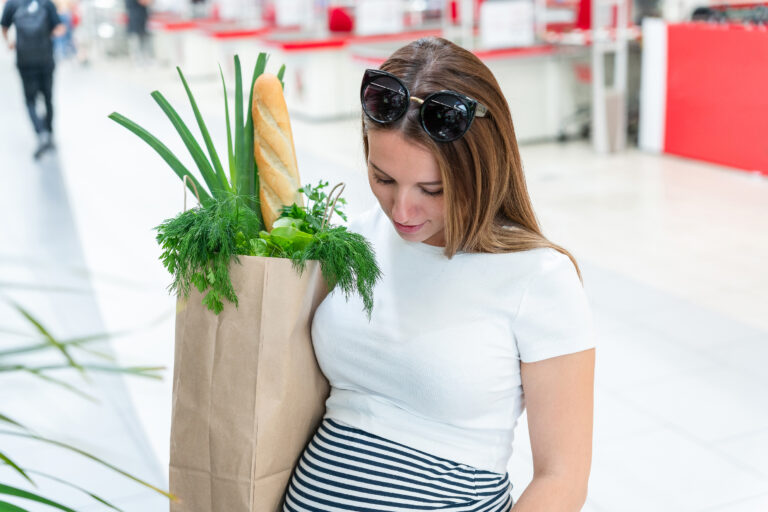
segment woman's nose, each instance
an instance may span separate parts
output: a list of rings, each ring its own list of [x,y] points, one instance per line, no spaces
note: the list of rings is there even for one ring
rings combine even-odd
[[[407,190],[401,190],[396,193],[392,209],[392,214],[393,218],[396,222],[405,223],[412,221],[412,214],[415,206]]]

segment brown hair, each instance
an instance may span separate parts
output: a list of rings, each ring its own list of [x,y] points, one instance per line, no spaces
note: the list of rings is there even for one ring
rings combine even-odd
[[[435,157],[442,176],[445,201],[445,255],[450,259],[459,250],[466,252],[504,253],[549,247],[561,252],[571,259],[581,280],[579,268],[573,256],[565,249],[549,241],[542,233],[532,207],[525,180],[510,111],[504,95],[490,70],[472,53],[443,38],[427,37],[412,42],[396,51],[379,68],[393,74],[404,82],[413,96],[423,98],[433,92],[444,89],[457,91],[477,100],[488,108],[488,114],[482,118],[475,118],[469,130],[458,140],[447,143],[435,142],[420,126],[418,108],[409,108],[407,114],[394,123],[382,125],[371,121],[363,114],[363,143],[366,160],[368,156],[367,130],[398,129],[411,141],[428,149]]]

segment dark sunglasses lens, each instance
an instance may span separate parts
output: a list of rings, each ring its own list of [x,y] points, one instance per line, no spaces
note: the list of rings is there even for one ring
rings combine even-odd
[[[402,116],[408,106],[408,99],[406,91],[398,81],[392,78],[384,76],[380,76],[375,78],[364,87],[362,98],[362,106],[368,116],[379,122],[390,122],[395,120]]]
[[[438,94],[426,101],[423,107],[423,123],[426,130],[432,137],[442,141],[452,141],[462,136],[467,130],[469,123],[469,113],[467,104],[460,98],[449,94]]]

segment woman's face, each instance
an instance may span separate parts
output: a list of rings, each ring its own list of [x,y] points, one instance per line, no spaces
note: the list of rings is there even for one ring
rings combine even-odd
[[[427,149],[409,142],[398,130],[374,130],[368,130],[368,175],[371,189],[385,212],[402,238],[412,242],[420,242],[441,247],[445,247],[444,228],[444,204],[442,179],[436,160]]]

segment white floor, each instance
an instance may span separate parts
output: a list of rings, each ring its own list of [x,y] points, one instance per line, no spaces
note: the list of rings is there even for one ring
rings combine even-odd
[[[528,145],[520,148],[534,205],[547,236],[573,251],[581,265],[599,330],[594,458],[587,512],[696,511],[740,512],[768,510],[768,271],[768,179],[697,162],[630,151],[608,157],[596,157],[585,143]],[[171,281],[160,264],[152,228],[182,209],[182,185],[169,168],[144,143],[105,116],[115,110],[147,127],[187,162],[185,149],[149,93],[159,88],[190,125],[194,125],[179,78],[171,71],[131,69],[126,63],[102,63],[86,68],[63,64],[55,75],[57,152],[32,163],[33,137],[22,103],[21,88],[7,51],[0,56],[0,91],[5,99],[0,126],[0,175],[5,185],[0,230],[0,290],[38,315],[56,335],[65,337],[83,333],[129,331],[102,346],[126,365],[163,365],[172,368],[174,304],[164,287]],[[171,382],[98,377],[92,386],[73,380],[102,400],[100,406],[26,376],[0,374],[0,411],[48,435],[89,450],[159,486],[166,487]],[[303,181],[346,181],[350,215],[363,210],[373,201],[365,179],[358,120],[312,123],[292,120]],[[66,477],[127,510],[166,511],[165,499],[93,463],[0,435],[0,451],[29,466]],[[223,110],[220,82],[191,82],[218,147],[223,147]],[[522,421],[510,470],[517,498],[531,477],[530,450]],[[105,510],[103,506],[58,484],[41,484],[40,489],[81,511]],[[18,344],[27,337],[4,330],[30,330],[7,306],[2,306],[0,349]],[[0,481],[23,485],[7,468],[0,470]],[[23,288],[24,283],[57,287],[42,291]]]

